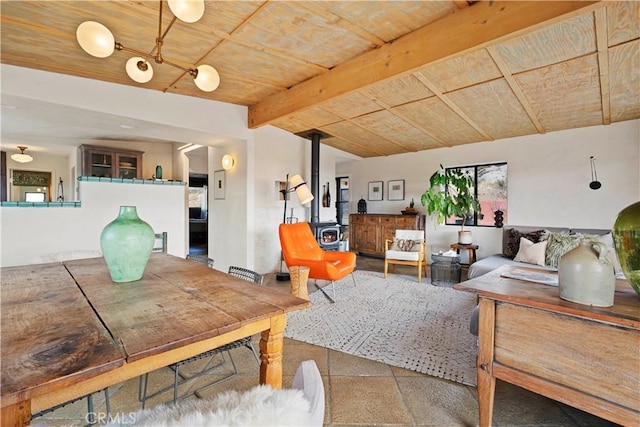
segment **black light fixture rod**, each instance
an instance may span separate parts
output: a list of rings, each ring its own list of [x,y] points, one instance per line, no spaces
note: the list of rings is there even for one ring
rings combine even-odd
[[[311,204],[311,223],[314,224],[319,222],[319,180],[320,158],[320,139],[321,135],[317,132],[313,132],[311,135],[312,146],[311,153],[311,189],[312,193],[315,197]]]
[[[284,207],[283,220],[283,224],[286,224],[286,216],[287,202],[289,190],[289,174],[286,174],[285,187],[285,189],[281,191],[283,195],[284,199]]]
[[[597,177],[597,173],[595,165],[595,160],[594,156],[590,156],[591,170],[591,176],[592,180],[589,184],[589,186],[592,190],[596,190],[600,188],[602,184],[598,181]]]

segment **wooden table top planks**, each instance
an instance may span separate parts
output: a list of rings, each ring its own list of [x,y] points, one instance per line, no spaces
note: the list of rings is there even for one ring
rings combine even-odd
[[[2,360],[1,397],[3,407],[22,402],[155,355],[159,355],[238,330],[248,325],[255,325],[311,305],[308,301],[234,277],[196,262],[158,253],[152,255],[141,280],[127,283],[112,283],[103,257],[55,263],[1,268],[1,318],[2,326],[0,356]]]
[[[454,285],[455,289],[476,293],[481,296],[500,301],[506,301],[520,304],[584,317],[602,321],[610,321],[617,324],[640,329],[640,297],[625,279],[616,279],[616,288],[613,307],[597,307],[570,302],[560,298],[558,287],[509,278],[500,276],[514,268],[510,266],[503,266],[491,272],[471,280]],[[526,269],[536,272],[549,273],[549,271],[532,267]]]
[[[0,318],[2,329],[0,352],[2,363],[1,389],[3,401],[12,396],[30,394],[29,390],[40,384],[64,383],[74,377],[78,379],[90,372],[107,370],[124,364],[124,356],[119,345],[115,342],[67,271],[62,264],[47,264],[2,269],[1,302]]]

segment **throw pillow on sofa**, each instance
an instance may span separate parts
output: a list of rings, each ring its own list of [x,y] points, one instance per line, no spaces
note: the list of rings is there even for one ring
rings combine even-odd
[[[520,240],[522,236],[535,244],[541,241],[547,230],[542,229],[524,233],[514,228],[508,229],[508,235],[506,240],[503,246],[503,256],[512,259],[516,256],[519,250],[520,246]]]
[[[560,259],[564,254],[578,246],[585,235],[579,233],[571,234],[568,232],[549,232],[545,234],[544,239],[548,242],[546,251],[545,264],[552,267],[557,268],[559,264]]]
[[[547,241],[543,241],[535,243],[521,236],[519,249],[514,259],[516,261],[543,266],[545,265],[545,256],[547,245]]]

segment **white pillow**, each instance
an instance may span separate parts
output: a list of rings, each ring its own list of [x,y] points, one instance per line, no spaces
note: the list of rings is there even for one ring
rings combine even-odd
[[[531,241],[521,236],[519,249],[514,259],[516,261],[544,266],[545,264],[545,256],[547,241],[545,240],[535,244]]]

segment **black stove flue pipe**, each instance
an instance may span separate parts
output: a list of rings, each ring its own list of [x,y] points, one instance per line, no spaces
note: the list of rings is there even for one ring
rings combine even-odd
[[[311,136],[312,145],[311,150],[311,190],[314,197],[311,203],[311,223],[314,224],[319,222],[319,202],[322,195],[319,194],[319,182],[320,152],[320,142],[321,134],[314,132]]]
[[[315,224],[319,222],[319,204],[322,197],[319,191],[320,149],[320,142],[321,138],[331,137],[331,135],[316,129],[311,129],[295,134],[298,136],[311,140],[312,144],[311,155],[311,178],[310,187],[314,198],[311,203],[311,224]]]

